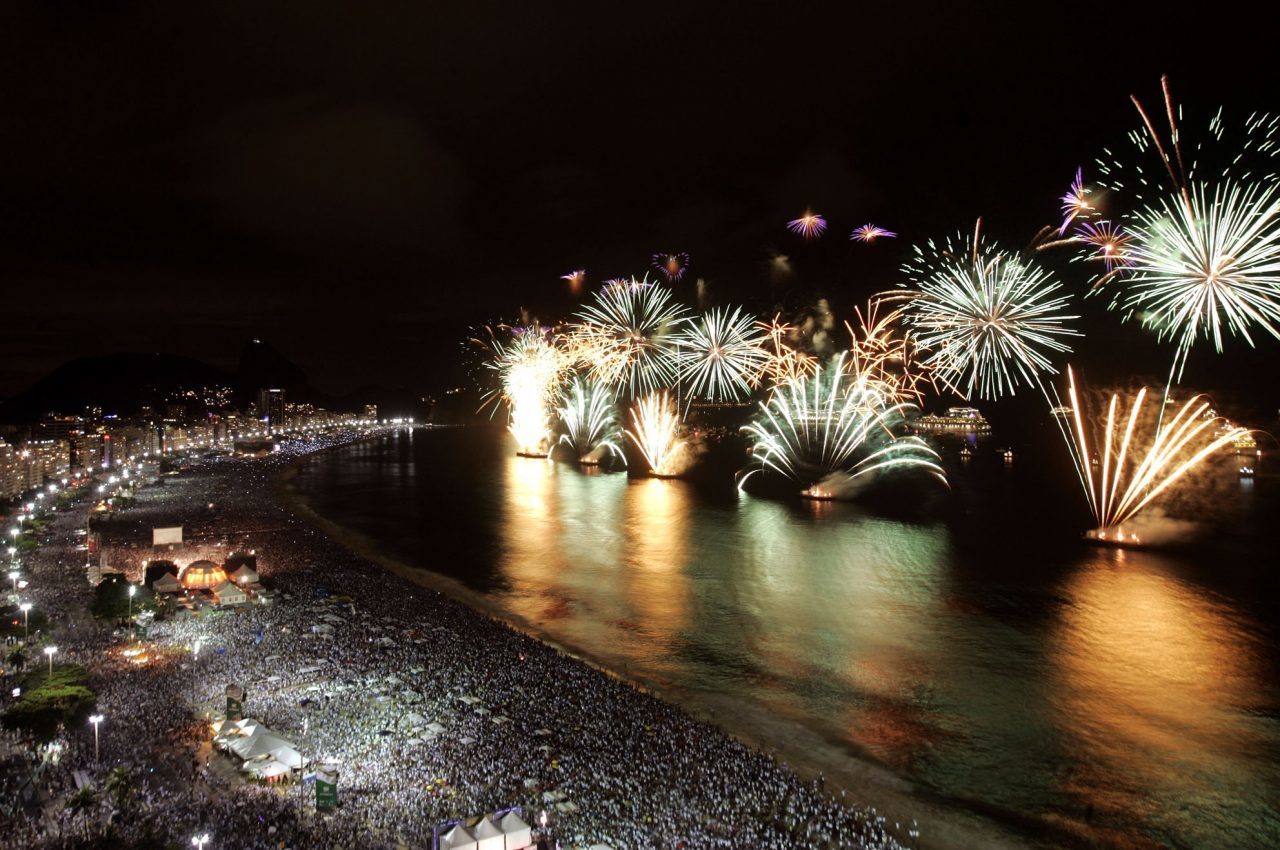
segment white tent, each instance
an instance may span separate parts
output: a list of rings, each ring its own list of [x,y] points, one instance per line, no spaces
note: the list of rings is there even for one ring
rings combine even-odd
[[[271,757],[261,757],[247,762],[242,765],[241,770],[257,778],[272,778],[287,774],[291,771],[287,765]]]
[[[243,586],[243,585],[255,583],[259,581],[259,574],[246,563],[239,566],[229,577],[237,584]]]
[[[499,818],[498,825],[503,833],[505,841],[505,850],[523,850],[534,846],[531,829],[529,825],[523,821],[516,812],[512,811]]]
[[[247,601],[247,596],[240,588],[228,581],[224,580],[214,588],[212,592],[216,600],[219,605],[229,605],[242,604]]]
[[[170,573],[165,573],[151,583],[152,590],[156,593],[178,593],[181,589],[181,585],[176,576]]]
[[[283,747],[293,747],[291,742],[272,734],[260,731],[253,735],[237,739],[228,743],[228,748],[242,759],[247,760],[259,755],[266,754]]]
[[[460,825],[456,825],[440,837],[440,847],[444,850],[477,850],[477,843],[470,833]]]
[[[505,837],[502,831],[487,817],[483,817],[473,831],[477,841],[477,850],[505,850]]]
[[[303,763],[303,758],[300,752],[293,747],[288,745],[284,745],[270,751],[270,756],[290,769],[302,767]]]

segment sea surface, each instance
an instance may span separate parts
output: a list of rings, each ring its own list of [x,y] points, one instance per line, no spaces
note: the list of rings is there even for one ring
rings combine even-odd
[[[391,558],[456,580],[546,636],[691,706],[715,706],[725,726],[751,722],[750,736],[813,765],[856,762],[939,805],[992,821],[1040,846],[1280,848],[1280,480],[1259,462],[1257,478],[1239,479],[1235,457],[1212,468],[1204,504],[1183,507],[1200,525],[1174,527],[1186,542],[1158,552],[1086,546],[1075,481],[1030,459],[1008,462],[990,445],[974,443],[970,460],[944,446],[952,488],[933,497],[937,506],[908,516],[877,510],[874,491],[861,504],[808,502],[740,494],[730,485],[632,478],[517,456],[508,437],[490,428],[408,430],[327,452],[302,465],[293,485],[321,516],[370,538]]]

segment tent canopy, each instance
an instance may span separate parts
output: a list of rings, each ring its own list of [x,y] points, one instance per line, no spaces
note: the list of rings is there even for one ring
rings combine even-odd
[[[440,846],[449,850],[477,850],[477,843],[470,833],[460,825],[456,825],[440,837]]]
[[[498,820],[498,825],[504,835],[505,841],[505,850],[524,850],[534,845],[531,828],[516,812],[510,811]]]

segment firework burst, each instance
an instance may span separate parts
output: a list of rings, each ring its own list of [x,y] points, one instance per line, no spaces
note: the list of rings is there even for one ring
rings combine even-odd
[[[580,321],[573,325],[570,334],[570,349],[597,380],[611,387],[637,395],[656,391],[672,384],[678,376],[674,356],[673,336],[685,312],[684,308],[673,301],[669,290],[650,282],[633,280],[608,284],[597,293],[593,303],[577,315]]]
[[[570,290],[575,294],[580,292],[586,278],[586,271],[582,268],[560,276],[559,278],[569,283]]]
[[[1056,372],[1048,356],[1071,350],[1064,338],[1080,335],[1068,326],[1076,317],[1065,312],[1068,299],[1050,273],[1030,259],[983,245],[979,224],[967,244],[950,241],[916,248],[914,259],[903,268],[915,287],[886,294],[884,298],[903,301],[904,321],[926,353],[922,362],[942,382],[969,397],[994,399],[1026,383],[1044,389],[1040,374]]]
[[[871,223],[868,223],[853,230],[850,236],[850,240],[866,243],[871,243],[882,238],[895,238],[898,234]]]
[[[1110,220],[1102,220],[1095,222],[1082,222],[1075,230],[1075,240],[1091,247],[1094,251],[1086,258],[1104,263],[1105,272],[1109,273],[1128,264],[1127,256],[1128,246],[1132,238]]]
[[[765,337],[749,315],[738,309],[714,308],[703,316],[687,321],[675,338],[675,361],[685,393],[691,398],[698,397],[713,403],[736,401],[750,394],[769,355],[763,345]]]
[[[1078,168],[1075,177],[1068,192],[1061,196],[1060,201],[1064,220],[1058,231],[1060,236],[1066,233],[1073,221],[1087,218],[1095,212],[1090,196],[1091,190],[1085,183],[1083,179],[1083,169]]]
[[[681,420],[673,399],[665,391],[651,394],[639,400],[632,413],[634,428],[626,432],[645,458],[651,474],[660,477],[674,476],[685,445],[679,438]]]
[[[682,279],[688,268],[690,259],[688,253],[660,253],[652,255],[651,262],[652,268],[662,274],[669,283],[676,283]]]
[[[1220,111],[1209,123],[1206,141],[1187,147],[1166,77],[1162,80],[1167,136],[1137,98],[1131,98],[1141,118],[1141,129],[1129,134],[1140,156],[1099,159],[1102,185],[1133,201],[1133,210],[1117,219],[1125,237],[1122,262],[1111,264],[1093,285],[1096,291],[1111,283],[1111,307],[1155,330],[1159,337],[1177,343],[1169,384],[1180,377],[1191,349],[1198,339],[1212,339],[1215,349],[1221,352],[1225,336],[1239,336],[1252,346],[1258,332],[1280,339],[1280,180],[1276,167],[1280,146],[1280,118],[1256,113],[1240,124],[1228,122]],[[1152,163],[1158,163],[1160,174],[1150,174]],[[1079,241],[1092,243],[1084,232]]]
[[[1148,393],[1145,387],[1130,402],[1127,416],[1119,394],[1111,395],[1105,417],[1089,420],[1072,371],[1068,369],[1068,396],[1073,411],[1074,431],[1067,439],[1087,499],[1098,527],[1090,535],[1098,540],[1125,543],[1143,543],[1123,526],[1198,468],[1209,457],[1249,435],[1248,429],[1234,427],[1211,412],[1209,402],[1201,396],[1193,397],[1165,422],[1163,416],[1153,430],[1143,405]]]
[[[787,227],[791,232],[801,236],[806,239],[812,239],[821,236],[827,228],[827,223],[824,217],[811,211],[807,211],[804,215],[787,223]]]
[[[571,383],[564,395],[564,403],[559,409],[560,418],[565,430],[559,441],[574,452],[580,463],[591,464],[598,463],[606,456],[611,455],[623,460],[623,454],[619,445],[620,431],[615,412],[616,408],[615,399],[607,389],[596,383],[577,377]]]
[[[891,402],[875,383],[849,371],[845,356],[841,354],[827,367],[778,387],[769,402],[760,404],[760,415],[743,429],[752,441],[752,469],[741,479],[742,483],[755,472],[767,471],[786,478],[802,488],[801,494],[815,498],[832,498],[882,472],[911,469],[924,470],[946,481],[936,454],[919,438],[898,436],[910,405]]]
[[[510,329],[510,341],[502,342],[494,335],[490,344],[492,355],[489,366],[500,375],[500,388],[494,399],[505,401],[510,411],[509,430],[515,438],[521,454],[544,455],[550,442],[550,416],[569,364],[559,338],[555,333],[535,323],[529,326]]]

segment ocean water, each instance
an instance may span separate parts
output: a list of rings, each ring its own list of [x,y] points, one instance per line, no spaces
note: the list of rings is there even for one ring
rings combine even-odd
[[[951,491],[934,495],[926,511],[877,511],[873,493],[863,504],[818,503],[744,495],[727,486],[640,479],[516,456],[508,438],[491,429],[420,429],[353,445],[315,457],[300,468],[293,485],[321,516],[363,534],[396,560],[457,580],[548,637],[693,706],[715,706],[727,727],[752,717],[750,736],[811,764],[860,763],[931,800],[1047,846],[1280,847],[1280,573],[1280,479],[1237,480],[1233,458],[1213,470],[1212,500],[1191,512],[1205,523],[1186,545],[1163,551],[1125,551],[1085,546],[1076,495],[1061,472],[1027,459],[1008,464],[985,445],[967,462],[948,451]]]

